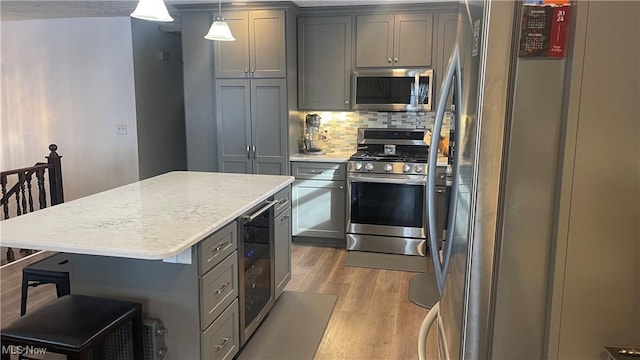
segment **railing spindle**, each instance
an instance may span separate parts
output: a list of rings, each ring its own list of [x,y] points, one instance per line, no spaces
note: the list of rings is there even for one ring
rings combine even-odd
[[[39,199],[39,205],[40,209],[46,208],[47,204],[46,195],[46,190],[44,184],[44,174],[45,170],[43,169],[39,169],[36,173],[38,189]]]

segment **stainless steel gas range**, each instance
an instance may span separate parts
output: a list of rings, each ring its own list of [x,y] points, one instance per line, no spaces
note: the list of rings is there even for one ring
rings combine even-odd
[[[358,132],[358,151],[350,157],[348,164],[347,185],[348,196],[347,211],[347,250],[354,250],[422,256],[426,256],[427,224],[427,178],[433,174],[426,174],[428,154],[429,135],[425,129],[394,129],[360,128]],[[438,214],[437,219],[437,234],[443,238],[446,221],[446,166],[437,167],[436,175],[436,190]]]

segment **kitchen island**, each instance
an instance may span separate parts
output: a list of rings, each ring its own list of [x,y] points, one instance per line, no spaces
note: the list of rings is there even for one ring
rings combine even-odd
[[[238,267],[236,219],[263,202],[281,193],[288,193],[294,177],[280,176],[187,172],[172,172],[0,222],[0,243],[5,246],[62,252],[70,260],[72,293],[131,299],[143,303],[144,318],[160,319],[168,330],[165,338],[168,349],[165,359],[194,359],[214,357],[222,358],[231,357],[238,351]]]

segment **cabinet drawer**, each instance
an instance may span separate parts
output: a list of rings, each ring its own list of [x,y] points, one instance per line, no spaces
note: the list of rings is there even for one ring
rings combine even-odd
[[[345,164],[329,163],[316,163],[296,162],[292,164],[292,174],[297,179],[329,180],[345,180],[346,168]]]
[[[275,206],[275,216],[279,215],[285,210],[291,206],[291,187],[287,186],[286,188],[280,191],[274,195],[274,200],[279,202]]]
[[[238,301],[236,298],[232,303],[201,335],[202,339],[202,349],[201,353],[203,359],[211,360],[232,359],[239,350],[239,310]]]
[[[237,252],[234,252],[226,258],[216,267],[200,278],[200,301],[201,323],[201,329],[207,328],[238,295],[238,267]]]
[[[199,274],[202,275],[211,269],[231,253],[237,248],[237,225],[235,221],[200,242],[198,249],[199,265]]]

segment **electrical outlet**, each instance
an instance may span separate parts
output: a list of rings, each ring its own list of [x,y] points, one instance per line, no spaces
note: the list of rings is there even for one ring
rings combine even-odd
[[[117,135],[127,135],[127,125],[125,124],[117,124],[116,127]]]

